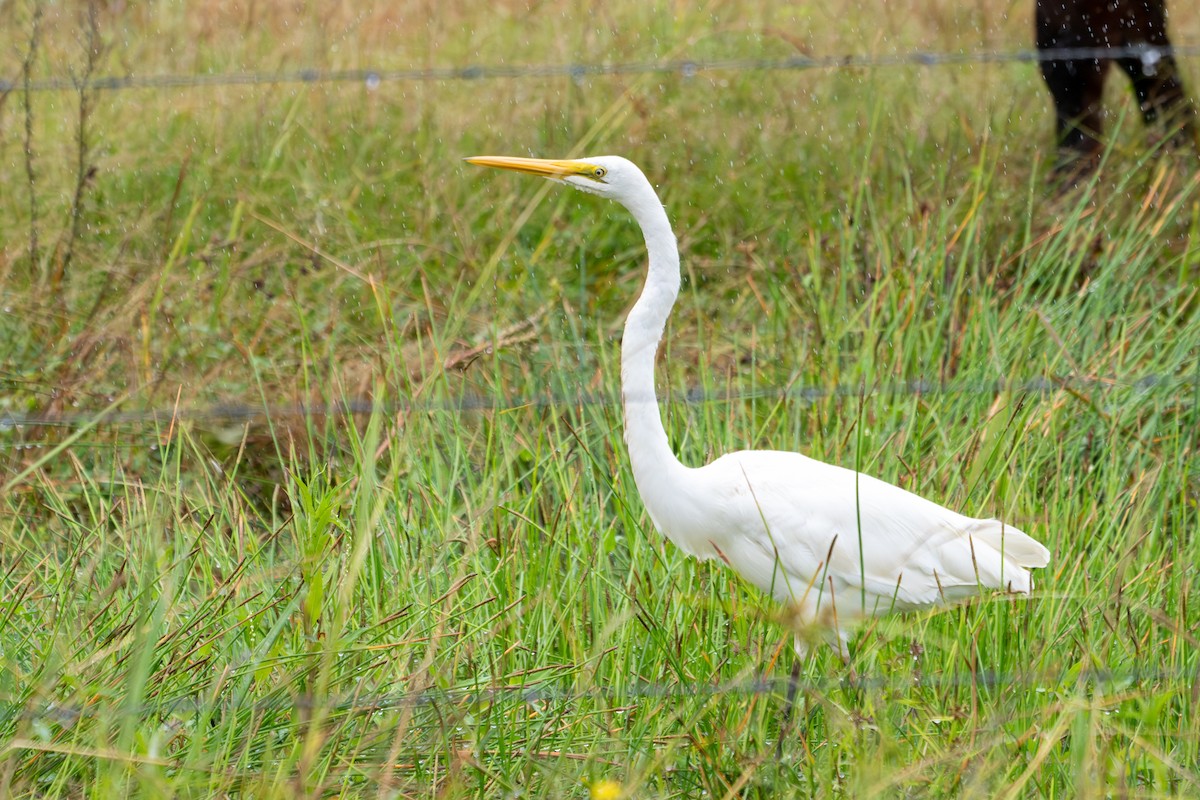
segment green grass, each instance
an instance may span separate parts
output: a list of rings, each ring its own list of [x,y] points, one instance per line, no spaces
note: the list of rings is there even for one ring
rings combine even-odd
[[[631,797],[1189,797],[1200,793],[1198,526],[1200,519],[1200,181],[1189,157],[1146,157],[1140,127],[1121,125],[1097,183],[1062,197],[1046,188],[1050,106],[1030,64],[805,72],[740,72],[478,82],[239,86],[98,93],[90,116],[82,232],[64,269],[78,149],[76,92],[32,96],[35,184],[28,185],[21,92],[0,104],[0,412],[69,422],[0,427],[0,797],[187,796],[585,797],[607,779]],[[858,632],[850,673],[825,649],[809,663],[794,727],[782,728],[783,690],[793,656],[783,612],[717,565],[691,562],[652,530],[633,485],[621,440],[617,355],[621,318],[643,279],[640,235],[619,207],[525,178],[468,169],[459,158],[479,154],[619,152],[642,164],[662,192],[683,247],[685,282],[659,365],[667,428],[682,459],[697,464],[736,447],[782,447],[863,469],[969,514],[1009,519],[1052,548],[1033,599],[990,598],[950,610],[880,619]],[[1028,8],[926,4],[902,14],[863,2],[838,15],[744,3],[696,11],[610,3],[602,24],[572,6],[498,10],[483,23],[461,6],[299,4],[191,12],[154,2],[102,17],[101,74],[329,68],[626,60],[1027,47]],[[34,78],[79,71],[81,20],[48,5]],[[1,5],[0,75],[17,76],[28,43],[29,5]],[[1176,31],[1195,30],[1197,12],[1175,4]],[[38,207],[38,255],[31,260],[30,191]],[[1133,111],[1113,86],[1114,118]]]

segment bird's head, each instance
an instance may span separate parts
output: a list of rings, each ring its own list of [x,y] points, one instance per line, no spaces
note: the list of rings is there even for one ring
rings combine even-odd
[[[632,197],[636,190],[648,184],[643,174],[634,164],[623,158],[615,156],[601,156],[581,159],[561,160],[495,156],[478,156],[464,159],[469,163],[481,166],[510,170],[540,176],[557,182],[564,183],[587,192],[623,202]]]

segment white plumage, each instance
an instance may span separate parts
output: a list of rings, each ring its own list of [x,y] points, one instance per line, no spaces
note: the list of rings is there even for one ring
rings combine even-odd
[[[563,161],[485,156],[466,159],[474,164],[536,174],[615,200],[629,210],[641,227],[649,255],[648,275],[640,297],[627,316],[622,344],[622,394],[625,411],[625,437],[636,486],[655,526],[682,550],[701,559],[720,559],[746,580],[791,608],[800,627],[814,626],[831,634],[840,655],[849,627],[862,618],[956,601],[990,589],[1028,594],[1033,586],[1029,570],[1047,565],[1050,551],[1021,531],[1000,522],[969,518],[876,478],[786,451],[737,451],[696,469],[682,465],[670,448],[657,405],[653,372],[657,348],[680,286],[679,253],[667,215],[651,184],[636,166],[623,158],[608,156]],[[797,633],[797,651],[805,652],[805,638]]]

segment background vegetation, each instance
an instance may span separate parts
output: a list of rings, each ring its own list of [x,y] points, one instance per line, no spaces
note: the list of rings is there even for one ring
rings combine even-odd
[[[1063,194],[1048,185],[1052,111],[1033,64],[1016,62],[790,71],[734,70],[472,80],[230,83],[95,91],[88,76],[215,76],[309,69],[390,69],[1030,49],[1032,2],[664,3],[16,2],[0,4],[0,249],[0,796],[701,797],[1180,797],[1200,794],[1198,519],[1200,420],[1200,209],[1195,155],[1158,156],[1118,78],[1111,85],[1112,150],[1097,182]],[[632,484],[621,441],[616,361],[622,316],[642,281],[641,238],[621,209],[520,176],[474,172],[458,159],[481,154],[626,154],[658,183],[681,239],[686,281],[659,365],[669,432],[683,459],[696,463],[743,445],[788,448],[868,471],[975,516],[1003,516],[1048,544],[1054,555],[1033,600],[994,599],[866,625],[853,644],[857,683],[830,651],[810,660],[794,724],[781,719],[791,637],[779,611],[722,569],[689,561],[651,529]],[[1200,40],[1200,11],[1175,2],[1171,25],[1180,44]],[[62,80],[64,89],[23,92],[24,81]]]

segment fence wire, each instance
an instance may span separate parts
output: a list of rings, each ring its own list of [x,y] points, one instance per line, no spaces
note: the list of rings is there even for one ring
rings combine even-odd
[[[72,77],[49,77],[28,81],[0,78],[0,93],[26,90],[35,93],[89,90],[118,91],[294,84],[309,85],[356,84],[373,91],[388,83],[431,83],[563,78],[578,82],[597,77],[660,74],[689,79],[712,72],[774,72],[1019,63],[1037,64],[1054,60],[1137,59],[1150,74],[1165,57],[1200,57],[1200,43],[1170,47],[1074,48],[997,51],[915,51],[876,55],[855,54],[777,58],[682,59],[618,62],[468,65],[413,69],[300,69],[235,73],[99,76],[84,82]],[[384,404],[356,400],[328,406],[301,405],[277,406],[222,404],[190,409],[159,409],[47,415],[0,412],[0,438],[19,438],[24,428],[76,428],[87,425],[167,425],[174,421],[249,423],[269,419],[430,411],[497,411],[528,407],[620,406],[621,398],[614,392],[547,393],[518,397],[471,395],[435,400],[405,400]],[[559,703],[664,700],[766,695],[784,696],[790,679],[781,676],[710,685],[638,684],[622,690],[556,688],[550,681],[532,685],[447,688],[325,699],[318,702],[299,697],[273,697],[246,704],[256,710],[297,710],[317,706],[348,714],[481,702]],[[1059,391],[1173,390],[1200,398],[1200,372],[1193,376],[1147,375],[1134,378],[1042,376],[1021,380],[948,381],[921,379],[866,385],[860,383],[731,391],[698,389],[668,394],[662,401],[691,404],[769,400],[809,403],[835,397],[1018,393],[1043,394]],[[1000,673],[992,671],[896,677],[881,675],[857,677],[851,688],[893,692],[971,686],[1042,691],[1130,690],[1160,684],[1188,688],[1200,685],[1200,671],[1147,669],[1124,672],[1064,670],[1056,673]],[[68,726],[82,719],[114,714],[112,709],[9,697],[0,699],[0,723],[17,717]],[[121,710],[121,714],[181,716],[197,714],[214,706],[186,696]],[[844,676],[801,677],[799,691],[825,693],[850,685]],[[30,446],[0,441],[0,449]],[[233,700],[215,705],[233,709]]]
[[[0,413],[0,437],[19,437],[23,428],[77,428],[85,426],[165,426],[181,422],[249,424],[270,420],[307,419],[323,417],[432,412],[503,412],[528,407],[542,408],[619,407],[629,401],[614,391],[582,391],[575,393],[546,393],[524,396],[468,394],[442,399],[408,399],[385,403],[357,399],[328,405],[303,405],[273,406],[242,404],[218,404],[201,408],[182,409],[176,408],[51,415]],[[762,388],[747,390],[705,390],[697,387],[683,392],[665,392],[659,403],[694,405],[759,401],[793,402],[807,404],[833,398],[849,398],[1000,394],[1041,395],[1062,391],[1079,392],[1127,390],[1146,392],[1164,389],[1173,390],[1183,399],[1186,391],[1200,402],[1200,368],[1191,376],[1149,374],[1133,378],[1060,376],[1041,376],[1020,380],[943,381],[924,379],[870,383],[850,383]],[[15,446],[0,441],[0,449]]]
[[[979,64],[1034,63],[1062,60],[1138,59],[1147,73],[1153,74],[1164,58],[1200,56],[1200,43],[1167,47],[1151,45],[1116,47],[1029,49],[994,51],[913,51],[876,55],[854,54],[776,58],[752,57],[709,59],[680,59],[616,62],[586,62],[538,64],[488,64],[423,68],[334,70],[309,67],[290,70],[205,74],[178,74],[102,76],[83,81],[73,77],[52,77],[29,80],[29,92],[190,88],[286,84],[360,84],[372,91],[386,83],[439,82],[565,78],[581,81],[594,77],[672,74],[687,79],[704,73],[871,69],[903,66],[926,67]],[[25,89],[23,79],[0,79],[0,94]]]
[[[323,710],[345,714],[385,712],[408,708],[452,706],[481,703],[566,704],[585,702],[616,705],[644,701],[766,696],[784,697],[789,690],[792,678],[782,676],[709,684],[679,684],[638,683],[620,690],[604,687],[563,689],[546,682],[530,685],[435,688],[372,695],[359,692],[345,697],[312,698],[301,694],[269,697],[240,704],[192,696],[168,698],[119,711],[119,715],[181,717],[214,710],[297,711]],[[1200,682],[1200,670],[1183,668],[1173,669],[1152,668],[1121,671],[1067,669],[1053,672],[1008,673],[989,670],[943,674],[925,674],[896,677],[882,674],[801,676],[796,680],[796,691],[824,696],[836,690],[869,691],[895,694],[911,691],[981,688],[992,690],[1017,689],[1042,693],[1071,694],[1084,693],[1097,699],[1110,692],[1128,694],[1142,688],[1176,687],[1191,693]],[[114,710],[64,702],[20,700],[11,696],[0,699],[0,722],[17,718],[40,720],[70,726],[85,718],[113,716]]]
[[[469,65],[413,69],[366,69],[332,70],[314,68],[236,73],[102,76],[82,81],[75,77],[53,77],[30,80],[0,78],[0,94],[16,91],[42,92],[186,88],[286,84],[361,84],[375,90],[385,83],[569,78],[577,81],[592,77],[673,73],[685,79],[712,72],[741,72],[867,69],[903,66],[928,67],[955,65],[1041,62],[1059,60],[1137,59],[1150,74],[1164,58],[1200,56],[1200,43],[1169,46],[1140,45],[1110,48],[1071,48],[976,51],[913,51],[876,55],[856,54],[770,58],[681,59],[652,61]],[[496,411],[527,407],[617,406],[622,400],[614,393],[582,393],[501,398],[473,394],[445,400],[397,402],[386,406],[355,401],[323,407],[220,404],[198,409],[116,411],[51,416],[0,411],[0,437],[11,437],[26,428],[75,428],[85,425],[154,425],[186,420],[236,423],[337,414],[397,413],[403,411]],[[696,404],[766,399],[811,402],[831,397],[875,395],[981,394],[1005,391],[1042,394],[1053,391],[1124,387],[1150,389],[1172,381],[1181,389],[1200,390],[1200,374],[1190,379],[1153,375],[1131,380],[1050,376],[1018,381],[998,380],[958,383],[920,379],[866,387],[859,384],[709,392],[698,389],[666,396],[663,401]],[[14,446],[0,441],[0,449]]]

